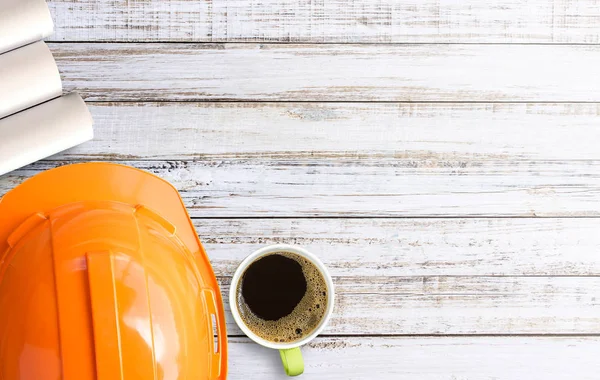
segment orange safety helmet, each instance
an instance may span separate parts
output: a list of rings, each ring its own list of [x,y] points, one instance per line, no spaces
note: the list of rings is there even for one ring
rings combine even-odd
[[[155,176],[130,167],[105,163],[91,163],[66,166],[39,174],[6,194],[0,201],[0,380],[125,380],[226,379],[227,339],[223,305],[216,278],[179,195],[171,185]]]

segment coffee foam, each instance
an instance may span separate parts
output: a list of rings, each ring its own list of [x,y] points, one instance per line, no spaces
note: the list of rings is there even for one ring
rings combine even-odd
[[[312,333],[319,325],[325,315],[328,305],[327,285],[325,279],[317,267],[311,262],[302,256],[288,252],[276,252],[262,257],[273,255],[280,255],[292,259],[300,264],[307,283],[307,289],[304,296],[290,314],[275,321],[267,321],[254,314],[243,299],[241,288],[245,272],[242,276],[242,280],[238,284],[236,289],[238,310],[246,326],[255,334],[265,340],[277,343],[291,343],[301,340]]]

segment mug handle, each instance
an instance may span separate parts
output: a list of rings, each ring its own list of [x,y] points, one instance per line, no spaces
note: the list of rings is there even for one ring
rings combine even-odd
[[[283,365],[285,371],[288,376],[296,376],[301,375],[304,371],[304,364],[302,354],[300,348],[296,347],[291,349],[284,349],[280,350],[280,354]]]

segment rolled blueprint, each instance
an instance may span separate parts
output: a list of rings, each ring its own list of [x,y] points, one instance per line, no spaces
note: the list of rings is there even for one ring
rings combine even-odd
[[[52,18],[45,0],[0,0],[0,53],[8,51],[42,39],[53,33],[53,25]]]
[[[0,118],[17,112],[59,96],[62,94],[62,85],[60,75],[54,59],[50,51],[44,42],[38,42],[0,55]]]
[[[0,120],[0,175],[60,152],[89,140],[93,139],[92,118],[84,102],[78,94],[70,94]]]

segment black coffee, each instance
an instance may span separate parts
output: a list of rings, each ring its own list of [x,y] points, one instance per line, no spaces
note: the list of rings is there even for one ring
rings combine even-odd
[[[327,286],[325,280],[319,270],[309,261],[303,257],[289,252],[280,252],[265,256],[251,264],[243,274],[237,290],[238,298],[238,305],[242,318],[247,326],[256,334],[266,340],[277,342],[292,342],[301,339],[310,334],[316,329],[323,318],[327,309]]]
[[[258,317],[267,321],[275,321],[290,314],[306,294],[307,285],[301,264],[294,260],[282,255],[274,254],[263,258],[250,265],[244,274],[242,284],[242,296],[249,309]]]

